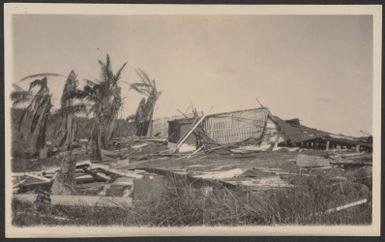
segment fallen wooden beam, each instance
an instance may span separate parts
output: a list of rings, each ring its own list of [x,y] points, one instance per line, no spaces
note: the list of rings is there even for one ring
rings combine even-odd
[[[372,166],[372,162],[364,162],[348,160],[341,160],[339,161],[334,161],[330,162],[330,164],[335,165],[341,165],[358,166]]]
[[[102,181],[107,181],[111,180],[111,177],[108,176],[101,172],[95,172],[91,170],[85,170],[85,172],[89,174],[95,178],[95,180]]]
[[[183,137],[180,141],[176,146],[176,151],[178,150],[191,134],[198,126],[204,119],[206,116],[207,115],[202,115],[202,116],[194,125]]]
[[[318,212],[313,215],[316,215],[329,214],[335,212],[336,212],[350,208],[361,205],[367,203],[367,199],[363,199],[353,202],[334,208],[329,209],[323,212]]]
[[[316,167],[328,166],[331,164],[331,160],[329,159],[324,158],[320,157],[307,155],[303,154],[299,154],[297,157],[296,161],[296,165],[299,167],[303,167],[307,168]]]
[[[125,172],[110,168],[106,165],[98,164],[92,164],[89,170],[100,169],[104,171],[104,173],[109,174],[115,175],[118,176],[128,177],[137,178],[139,179],[143,177],[143,176],[132,171],[127,171]]]
[[[37,213],[27,212],[16,212],[16,216],[36,216],[45,219],[52,219],[56,220],[65,221],[73,222],[73,219],[71,219],[67,217],[53,215],[49,215]]]
[[[88,167],[92,164],[90,160],[82,160],[84,161],[80,161],[76,163],[76,169],[83,169]],[[59,171],[60,169],[60,167],[48,167],[50,168],[45,168],[45,170],[40,172],[40,173],[45,174],[55,173]]]
[[[189,158],[193,156],[203,149],[204,146],[202,144],[200,147],[187,156],[187,158]]]
[[[75,178],[76,183],[91,183],[97,181],[94,176],[86,174],[84,175],[83,175],[76,177]]]
[[[133,149],[139,149],[145,147],[149,145],[148,143],[144,143],[140,144],[134,145],[129,148]]]
[[[33,172],[14,172],[12,173],[12,177],[28,176],[34,175],[32,176],[36,176],[40,177],[38,178],[39,180],[42,176],[42,172],[40,171],[37,171]]]
[[[95,196],[82,196],[60,195],[50,195],[52,205],[71,206],[75,206],[98,207],[113,207],[128,208],[132,206],[132,199],[127,197],[122,198],[122,197]],[[37,197],[37,194],[14,194],[12,198],[23,202],[27,202],[34,203]]]
[[[20,184],[19,186],[23,191],[23,188],[29,189],[30,190],[36,188],[49,188],[51,186],[52,182],[53,181],[39,181],[41,182],[36,182],[24,184]]]
[[[148,139],[144,139],[147,141],[152,142],[164,143],[167,142],[167,139],[165,138],[152,138]]]
[[[333,153],[332,152],[333,156],[341,157],[345,158],[343,157],[350,157],[359,156],[363,156],[368,153],[364,152],[358,152],[356,153],[344,153],[346,154],[342,153]]]

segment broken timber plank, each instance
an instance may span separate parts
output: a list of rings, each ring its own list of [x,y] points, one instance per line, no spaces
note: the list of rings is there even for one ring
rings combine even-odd
[[[184,136],[176,146],[176,150],[178,150],[191,134],[198,126],[204,119],[206,116],[207,115],[203,115],[194,125]]]
[[[122,197],[97,196],[82,196],[60,195],[50,195],[52,205],[71,206],[75,206],[98,207],[119,207],[128,208],[132,206],[132,199],[127,197],[122,198]],[[37,197],[37,194],[14,194],[13,197],[15,199],[24,202],[29,202],[34,203]]]
[[[335,212],[336,212],[350,208],[361,205],[367,203],[367,199],[363,199],[353,202],[334,208],[329,209],[324,212],[318,212],[313,215],[316,215],[329,214]]]
[[[89,170],[100,169],[104,171],[104,173],[111,174],[119,176],[128,177],[137,178],[139,179],[143,177],[142,175],[136,173],[131,171],[129,172],[125,172],[110,168],[106,165],[98,164],[92,164]]]
[[[90,166],[92,164],[90,160],[82,160],[84,161],[80,161],[76,163],[76,169],[81,169],[86,168]],[[55,173],[59,171],[60,169],[60,167],[47,167],[49,168],[45,168],[47,169],[39,173],[47,174],[50,173]]]
[[[16,214],[16,216],[36,216],[45,219],[51,219],[63,221],[73,221],[73,220],[67,217],[52,215],[48,215],[39,213],[27,212],[21,212],[17,211]]]
[[[85,170],[85,172],[89,174],[95,178],[96,180],[107,181],[111,180],[111,177],[108,176],[101,172],[96,172],[89,170]]]
[[[299,167],[303,167],[307,168],[316,167],[329,166],[331,162],[330,160],[325,158],[314,156],[307,155],[303,154],[299,154],[297,157],[296,161],[296,165]]]
[[[359,162],[351,160],[341,160],[339,161],[334,161],[330,162],[330,164],[335,165],[343,165],[360,166],[372,166],[372,162]]]
[[[32,177],[33,178],[38,179],[42,181],[49,182],[52,180],[47,178],[46,178],[42,176],[39,176],[27,173],[26,176]]]
[[[193,156],[203,149],[204,146],[202,144],[200,147],[187,156],[187,158],[189,158]]]
[[[42,178],[42,172],[36,171],[34,172],[14,172],[12,173],[12,177],[28,176],[32,177],[31,176],[31,175],[39,177],[40,178],[36,178],[38,179]]]

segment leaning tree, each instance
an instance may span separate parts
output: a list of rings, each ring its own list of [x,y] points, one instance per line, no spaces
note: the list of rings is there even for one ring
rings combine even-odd
[[[155,80],[151,80],[147,74],[141,69],[137,69],[136,72],[140,78],[141,82],[130,84],[130,88],[134,90],[143,95],[145,95],[140,102],[136,112],[135,119],[135,123],[137,131],[136,132],[137,136],[146,136],[150,123],[152,119],[155,107],[156,102],[160,96],[161,92],[157,90]]]
[[[30,139],[30,143],[31,153],[34,156],[39,154],[42,155],[42,151],[45,146],[46,140],[46,135],[47,123],[52,106],[51,101],[51,97],[47,82],[47,77],[43,77],[42,79],[37,79],[31,82],[28,90],[18,89],[10,94],[14,105],[17,105],[21,103],[27,103],[27,105],[24,109],[18,123],[18,128],[21,132],[25,138]],[[36,92],[34,92],[34,88],[38,88]]]

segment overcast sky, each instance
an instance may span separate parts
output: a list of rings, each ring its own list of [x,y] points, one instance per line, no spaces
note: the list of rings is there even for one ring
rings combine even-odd
[[[371,132],[372,122],[372,18],[368,16],[98,16],[19,15],[13,18],[14,70],[15,83],[27,75],[44,72],[55,72],[67,75],[71,69],[75,70],[80,79],[93,79],[99,76],[98,59],[104,59],[109,52],[115,70],[125,62],[129,62],[120,79],[125,82],[139,81],[133,68],[141,67],[154,79],[162,93],[156,107],[155,117],[163,117],[178,114],[177,109],[188,112],[191,104],[202,111],[220,112],[257,107],[256,97],[276,115],[286,119],[299,117],[304,125],[333,132],[360,136],[360,130]],[[134,113],[141,97],[122,82],[121,86],[124,99],[123,118]],[[50,78],[50,87],[56,104],[60,97],[65,78]],[[27,87],[27,82],[20,82],[20,86]]]

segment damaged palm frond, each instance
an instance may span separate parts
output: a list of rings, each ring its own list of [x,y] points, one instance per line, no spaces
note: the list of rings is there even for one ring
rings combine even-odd
[[[155,106],[156,102],[161,94],[161,92],[157,90],[155,80],[151,80],[147,74],[140,68],[135,70],[137,74],[140,78],[141,82],[130,84],[130,88],[133,89],[139,93],[146,96],[140,102],[136,112],[135,118],[135,122],[137,129],[137,136],[146,136],[150,123],[152,119]]]
[[[77,76],[73,70],[72,70],[69,75],[66,81],[62,95],[61,100],[61,107],[63,111],[63,108],[68,107],[69,101],[71,101],[74,92],[75,94],[77,87],[77,79],[76,81]]]
[[[24,89],[18,85],[16,84],[12,84],[12,86],[15,92],[16,91],[24,91]]]
[[[125,63],[121,66],[117,72],[113,77],[113,80],[115,84],[120,78],[121,74],[121,73],[127,64],[127,62]]]
[[[12,92],[10,96],[12,101],[13,101],[13,105],[17,105],[17,104],[26,102],[30,101],[32,97],[32,93],[29,91],[21,90],[16,91]]]
[[[41,79],[37,79],[31,82],[29,88],[30,92],[34,87],[38,86],[42,88],[38,91],[44,90],[48,87],[47,78],[45,77]]]
[[[18,129],[22,132],[23,136],[31,139],[30,145],[32,155],[36,155],[38,154],[42,155],[41,150],[45,147],[46,131],[47,123],[49,114],[52,107],[51,101],[51,97],[47,83],[47,77],[43,77],[45,78],[35,80],[30,83],[28,91],[20,90],[15,91],[11,94],[11,98],[14,104],[25,102],[30,102],[27,106],[23,111],[18,123]],[[35,92],[33,94],[32,90],[36,87],[40,88]],[[33,75],[29,77],[33,77]]]
[[[25,80],[30,79],[42,77],[47,77],[52,76],[50,77],[55,77],[64,76],[61,74],[56,73],[52,73],[46,72],[48,73],[41,73],[30,75],[27,76],[21,79],[20,82]]]
[[[85,79],[87,85],[92,87],[100,84],[100,82],[99,84],[97,80],[93,81],[88,79]]]
[[[118,81],[120,80],[122,72],[127,64],[125,63],[120,67],[116,73],[113,72],[110,56],[107,53],[105,61],[100,60],[97,62],[101,65],[100,80],[86,80],[86,84],[82,90],[76,90],[67,97],[72,97],[84,101],[84,106],[88,106],[88,109],[79,105],[77,111],[83,111],[85,110],[93,114],[95,121],[91,137],[92,154],[93,160],[102,161],[101,152],[101,147],[105,148],[110,145],[115,124],[119,111],[122,105],[121,93],[121,89],[118,85]]]
[[[87,110],[87,106],[84,104],[76,104],[71,106],[65,107],[62,109],[60,111],[65,114],[82,114],[86,115],[88,114]]]

